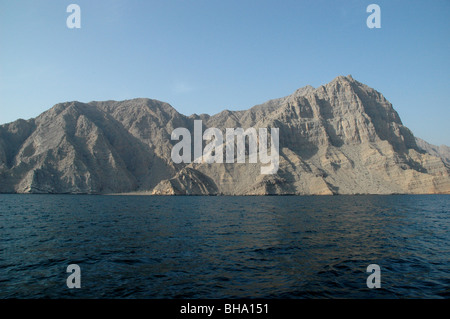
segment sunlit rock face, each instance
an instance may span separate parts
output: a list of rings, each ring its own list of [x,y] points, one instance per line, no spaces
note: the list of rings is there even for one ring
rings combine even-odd
[[[415,138],[411,131],[403,125],[398,114],[382,94],[348,76],[339,76],[331,82],[316,89],[310,86],[299,89],[289,96],[272,100],[244,111],[224,111],[212,116],[206,114],[185,116],[166,103],[149,99],[140,99],[84,103],[72,102],[58,104],[34,119],[17,121],[0,126],[0,192],[33,193],[134,193],[168,195],[232,195],[309,194],[326,195],[337,194],[450,193],[449,147],[437,147]],[[261,175],[261,163],[173,163],[170,153],[176,141],[171,140],[172,131],[180,126],[193,131],[194,120],[202,120],[203,129],[215,127],[225,132],[226,128],[279,128],[279,168],[275,175]]]

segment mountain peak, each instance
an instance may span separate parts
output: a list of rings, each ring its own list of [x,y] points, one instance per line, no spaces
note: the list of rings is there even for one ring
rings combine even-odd
[[[296,90],[293,94],[293,95],[298,96],[302,96],[314,91],[315,89],[314,87],[310,85],[306,85],[306,86],[300,88]]]
[[[354,78],[350,75],[344,76],[345,75],[340,75],[338,76],[331,81],[333,82],[344,81],[351,82],[355,82]]]

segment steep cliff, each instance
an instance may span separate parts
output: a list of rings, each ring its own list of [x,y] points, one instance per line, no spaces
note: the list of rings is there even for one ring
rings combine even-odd
[[[272,100],[244,111],[224,111],[215,115],[192,115],[188,117],[179,113],[167,103],[148,99],[83,103],[75,102],[60,103],[31,121],[20,120],[0,126],[0,192],[35,193],[139,193],[169,195],[189,194],[208,195],[332,194],[450,193],[450,169],[445,145],[440,151],[423,141],[416,139],[410,130],[403,125],[398,114],[382,94],[348,76],[339,76],[331,82],[316,89],[310,86],[299,89],[289,96]],[[178,127],[185,127],[192,133],[195,119],[203,121],[203,129],[214,127],[224,132],[226,128],[279,128],[280,166],[275,175],[261,175],[259,163],[246,163],[210,164],[206,163],[174,164],[171,158],[171,150],[176,141],[171,141],[171,132]]]

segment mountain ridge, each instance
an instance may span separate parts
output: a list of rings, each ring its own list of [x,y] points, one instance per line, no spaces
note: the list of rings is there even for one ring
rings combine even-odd
[[[213,115],[204,114],[187,116],[180,113],[168,103],[152,99],[142,98],[120,101],[65,102],[57,104],[33,119],[15,121],[0,126],[0,193],[86,193],[90,194],[137,193],[160,195],[268,195],[339,194],[450,193],[450,168],[447,157],[416,139],[411,131],[403,125],[400,117],[391,104],[382,94],[349,76],[338,76],[330,82],[317,88],[305,86],[284,97],[270,100],[246,110],[236,111],[225,110]],[[259,175],[260,164],[174,164],[169,156],[175,142],[169,139],[173,130],[182,126],[193,132],[193,121],[201,119],[204,129],[214,127],[222,131],[226,128],[277,127],[280,131],[280,168],[276,175]]]

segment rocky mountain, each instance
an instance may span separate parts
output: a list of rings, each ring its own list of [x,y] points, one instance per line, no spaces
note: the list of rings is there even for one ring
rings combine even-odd
[[[416,142],[418,147],[424,151],[434,156],[441,157],[442,161],[448,165],[450,165],[450,147],[443,145],[438,146],[430,144],[425,141],[421,139],[416,137]]]
[[[207,195],[332,194],[450,193],[450,167],[447,147],[434,148],[416,138],[402,123],[398,114],[382,94],[348,76],[339,76],[331,82],[316,89],[310,86],[299,89],[289,96],[272,100],[244,111],[225,111],[212,116],[206,114],[183,116],[167,103],[148,99],[140,99],[83,103],[71,102],[58,104],[34,119],[17,121],[0,126],[0,193],[126,193],[172,195],[186,194]],[[203,130],[214,127],[224,132],[226,128],[279,128],[279,169],[275,175],[260,175],[260,163],[173,163],[170,152],[177,141],[170,140],[174,128],[185,127],[192,133],[195,120],[202,120]]]

